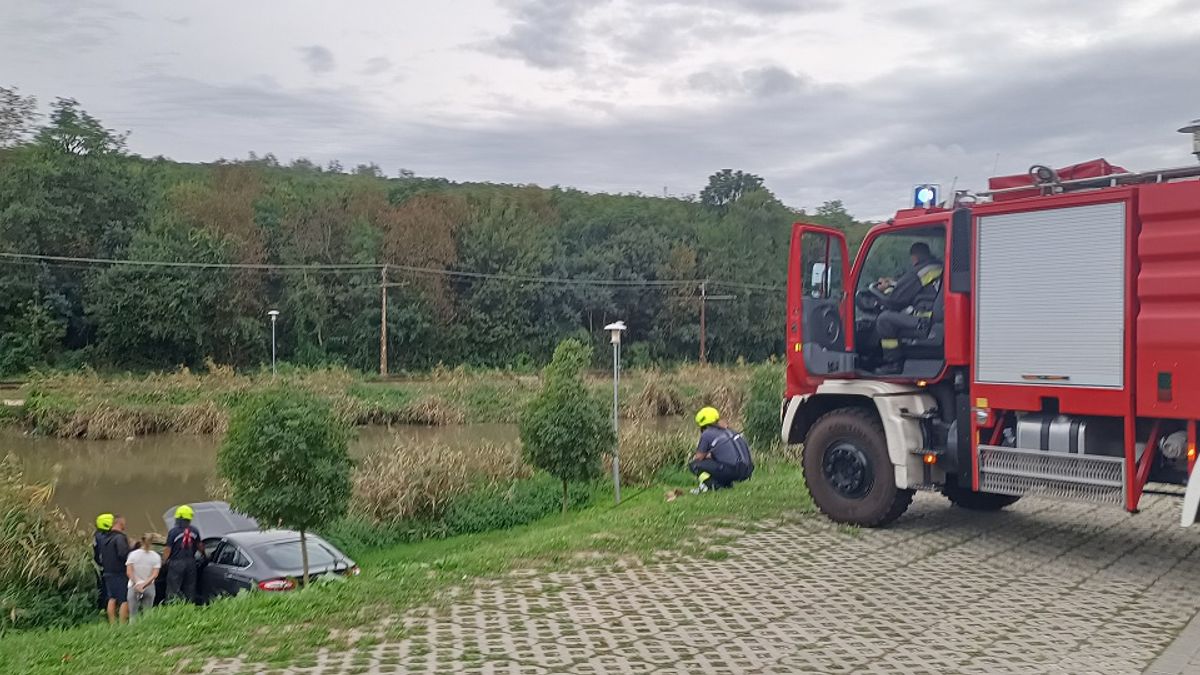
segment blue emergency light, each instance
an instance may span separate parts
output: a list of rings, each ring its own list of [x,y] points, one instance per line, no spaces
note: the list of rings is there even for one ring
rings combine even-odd
[[[922,184],[914,187],[913,194],[913,204],[915,208],[926,208],[938,204],[939,185],[935,184]]]

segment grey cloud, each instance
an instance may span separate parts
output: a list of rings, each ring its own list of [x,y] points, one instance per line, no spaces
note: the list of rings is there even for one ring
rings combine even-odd
[[[1195,43],[1183,39],[1175,42],[1110,44],[1092,49],[1055,68],[1039,68],[1037,59],[992,65],[991,77],[976,76],[981,63],[969,63],[961,76],[916,86],[901,72],[852,88],[815,85],[781,68],[736,74],[741,93],[712,108],[660,111],[627,108],[613,112],[606,124],[585,124],[535,110],[507,116],[510,122],[460,128],[429,125],[408,126],[381,144],[357,148],[384,163],[416,167],[422,175],[444,175],[460,179],[571,185],[590,190],[658,192],[664,184],[677,193],[696,193],[712,170],[729,165],[763,175],[776,194],[790,205],[813,207],[828,199],[842,199],[859,216],[882,218],[904,205],[912,184],[935,180],[947,189],[957,175],[959,188],[983,188],[1000,152],[999,173],[1021,172],[1034,162],[1061,165],[1102,155],[1131,168],[1190,162],[1187,143],[1173,130],[1196,114],[1193,93],[1200,81],[1190,56]]]
[[[714,68],[693,73],[685,79],[687,87],[695,91],[720,96],[718,97],[747,95],[758,98],[796,93],[809,84],[808,78],[777,65],[749,69],[738,72],[729,68]]]
[[[387,57],[381,56],[371,58],[367,61],[362,71],[365,75],[376,75],[384,72],[392,68],[392,62]]]
[[[605,4],[606,0],[511,0],[507,4],[516,19],[508,32],[485,45],[484,49],[498,55],[513,58],[518,58],[535,67],[546,69],[556,69],[579,65],[584,60],[584,51],[580,45],[581,19],[586,13],[600,5]]]
[[[314,74],[321,74],[332,71],[335,67],[335,60],[332,52],[328,49],[320,45],[313,45],[299,48],[304,63]]]

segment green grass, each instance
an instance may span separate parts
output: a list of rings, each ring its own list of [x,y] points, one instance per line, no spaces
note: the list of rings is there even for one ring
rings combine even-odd
[[[748,525],[811,509],[798,469],[782,462],[764,461],[753,480],[732,490],[695,497],[688,495],[668,504],[663,497],[668,484],[624,491],[620,507],[600,493],[593,507],[508,530],[396,546],[368,552],[352,552],[364,570],[364,575],[343,583],[317,585],[304,591],[277,595],[249,593],[205,607],[159,607],[136,626],[114,629],[98,623],[65,630],[15,633],[0,640],[0,672],[54,673],[59,672],[123,672],[136,664],[139,673],[196,672],[207,659],[246,654],[249,659],[275,668],[308,661],[319,647],[350,649],[341,632],[431,601],[437,590],[518,569],[558,569],[587,564],[601,567],[618,558],[650,560],[662,550],[705,555],[709,550],[698,535],[705,525]]]

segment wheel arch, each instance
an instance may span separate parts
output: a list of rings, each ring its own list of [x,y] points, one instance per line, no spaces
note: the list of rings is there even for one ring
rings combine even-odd
[[[880,421],[885,433],[889,455],[894,466],[897,486],[903,488],[924,486],[927,482],[921,455],[925,441],[920,422],[915,418],[937,407],[936,401],[928,391],[914,386],[867,380],[829,380],[821,384],[815,393],[793,397],[786,402],[781,433],[784,442],[790,444],[802,443],[815,421],[827,413],[842,408],[858,408],[866,410]],[[929,479],[935,483],[945,482],[940,469],[931,468]]]

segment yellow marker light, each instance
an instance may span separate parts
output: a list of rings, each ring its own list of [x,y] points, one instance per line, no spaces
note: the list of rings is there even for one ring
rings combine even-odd
[[[926,465],[932,465],[936,464],[937,460],[937,455],[934,453],[924,453],[923,460]]]
[[[1187,458],[1189,462],[1195,461],[1197,456],[1197,449],[1195,443],[1189,443],[1187,451]]]
[[[917,386],[923,388],[927,386],[927,381],[925,380],[920,380],[917,382]]]

